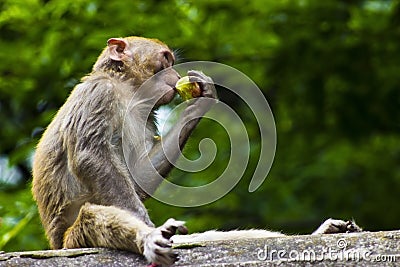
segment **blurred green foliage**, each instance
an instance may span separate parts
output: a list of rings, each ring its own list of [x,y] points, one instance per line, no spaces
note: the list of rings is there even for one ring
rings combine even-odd
[[[80,78],[89,71],[108,38],[133,35],[158,38],[180,51],[181,61],[204,60],[220,62],[237,68],[253,79],[262,90],[270,103],[276,119],[278,143],[275,161],[267,180],[255,193],[248,193],[248,185],[258,159],[257,124],[245,105],[226,92],[220,91],[221,99],[233,107],[244,120],[250,135],[252,148],[249,166],[245,176],[232,192],[217,202],[198,208],[175,208],[150,200],[147,204],[154,222],[159,224],[170,217],[186,220],[192,232],[215,228],[224,229],[258,227],[282,230],[289,233],[309,232],[327,217],[353,218],[367,230],[399,228],[400,213],[397,202],[400,191],[400,2],[395,0],[287,0],[283,1],[267,0],[239,1],[216,0],[200,1],[177,0],[173,1],[37,0],[1,0],[0,8],[0,155],[9,161],[9,166],[0,166],[0,250],[20,250],[41,249],[47,246],[30,191],[30,160],[40,134]],[[194,185],[201,184],[215,178],[226,163],[229,152],[229,143],[222,129],[205,119],[196,131],[185,153],[190,157],[196,157],[198,141],[212,131],[221,151],[212,166],[202,175],[188,174],[175,169],[170,178]],[[12,168],[22,179],[6,180],[5,169]]]

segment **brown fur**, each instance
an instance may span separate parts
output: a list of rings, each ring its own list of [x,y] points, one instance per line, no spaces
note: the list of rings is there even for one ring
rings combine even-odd
[[[154,227],[142,202],[148,195],[136,185],[135,179],[141,179],[154,191],[160,182],[154,173],[153,168],[164,178],[171,169],[171,163],[165,158],[164,149],[176,159],[181,151],[172,145],[178,138],[181,149],[199,120],[209,107],[196,100],[189,104],[178,123],[183,131],[173,130],[163,138],[163,150],[160,143],[155,140],[156,130],[152,113],[154,107],[149,105],[148,99],[157,98],[156,106],[168,103],[174,95],[173,87],[180,76],[171,68],[174,59],[169,48],[160,41],[136,37],[110,39],[108,47],[102,52],[89,75],[83,78],[81,83],[76,86],[43,135],[37,147],[33,165],[33,183],[32,192],[37,203],[41,219],[52,248],[107,247],[128,250],[145,254],[150,261],[171,264],[176,259],[170,250],[164,250],[151,242],[150,233],[154,236],[159,235],[161,231],[169,231],[173,235],[176,229],[182,226],[179,222],[171,221],[158,228]],[[129,160],[135,167],[135,172],[131,174],[122,152],[122,134],[131,143],[134,148]],[[153,75],[163,69],[155,83],[142,93],[137,93],[138,88]],[[216,98],[215,88],[210,84],[203,82],[203,96]],[[130,100],[138,104],[123,121]],[[197,78],[210,82],[209,78],[198,72],[191,72]],[[145,244],[150,251],[154,246],[162,257],[156,253],[143,251]],[[145,159],[148,153],[151,157],[151,162]],[[148,118],[145,110],[152,110]],[[168,245],[169,237],[163,241]]]

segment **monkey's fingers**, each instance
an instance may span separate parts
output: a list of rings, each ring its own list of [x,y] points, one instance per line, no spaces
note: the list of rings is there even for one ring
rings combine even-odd
[[[205,78],[209,78],[211,81],[211,82],[213,81],[202,72],[200,71],[191,70],[187,72],[189,79],[189,80],[192,84],[193,83],[195,82],[199,84],[201,90],[203,91],[205,86],[209,81]]]
[[[215,86],[213,81],[210,77],[205,75],[204,73],[200,71],[191,70],[187,72],[189,77],[190,82],[195,82],[199,84],[203,96],[206,97],[217,99],[218,98]]]

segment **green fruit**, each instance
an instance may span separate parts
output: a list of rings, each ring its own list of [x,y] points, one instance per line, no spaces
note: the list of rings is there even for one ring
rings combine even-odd
[[[178,80],[178,81],[175,86],[176,92],[180,95],[183,100],[186,100],[201,96],[201,90],[199,84],[196,82],[190,82],[189,77],[190,76],[185,76]]]

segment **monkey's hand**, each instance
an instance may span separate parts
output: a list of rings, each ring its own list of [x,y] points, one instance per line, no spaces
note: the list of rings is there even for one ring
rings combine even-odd
[[[218,99],[217,92],[212,79],[204,74],[204,73],[200,71],[191,70],[186,74],[188,74],[190,82],[196,82],[199,84],[201,91],[202,91],[201,96],[206,97],[217,99]]]
[[[311,234],[324,234],[341,233],[360,232],[363,230],[353,221],[347,221],[332,219],[328,219],[323,223],[322,223],[318,229]]]
[[[141,166],[135,174],[134,177],[146,177],[146,182],[141,184],[146,184],[147,188],[144,190],[150,195],[155,191],[157,187],[162,181],[161,177],[166,177],[172,168],[174,163],[179,157],[184,146],[190,135],[204,114],[209,111],[212,106],[217,103],[217,93],[212,79],[199,71],[190,70],[187,74],[190,82],[196,82],[200,88],[201,91],[200,96],[195,97],[188,100],[186,105],[174,127],[171,128],[168,133],[163,136],[161,142],[156,142],[150,152],[135,166]],[[148,178],[150,173],[154,173],[155,169],[159,175],[155,174],[151,180]]]
[[[143,254],[149,262],[156,264],[169,266],[175,263],[178,259],[178,254],[172,250],[172,242],[170,239],[177,231],[183,234],[187,234],[187,229],[184,225],[184,221],[177,221],[171,218],[170,218],[161,226],[155,229],[146,236],[144,242],[144,249]]]

